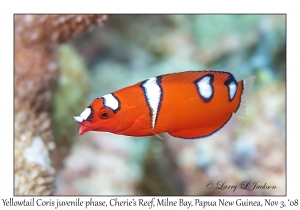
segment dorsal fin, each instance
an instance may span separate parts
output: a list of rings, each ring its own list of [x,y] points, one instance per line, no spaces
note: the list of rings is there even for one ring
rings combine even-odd
[[[163,82],[166,83],[189,83],[193,82],[203,76],[207,74],[213,74],[214,76],[214,81],[217,83],[225,80],[225,78],[227,78],[230,73],[221,71],[212,71],[206,70],[208,71],[191,71],[176,73],[163,75]]]

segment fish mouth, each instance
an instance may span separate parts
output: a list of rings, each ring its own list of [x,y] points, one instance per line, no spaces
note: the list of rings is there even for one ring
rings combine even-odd
[[[89,132],[89,128],[85,126],[81,125],[79,125],[78,130],[77,134],[78,133],[80,135],[81,135],[87,132],[88,130]]]
[[[84,121],[81,116],[76,116],[72,118],[75,119],[73,120],[79,124],[79,125],[77,133],[80,135],[84,134],[85,133],[90,130],[87,126],[83,126],[82,123]]]

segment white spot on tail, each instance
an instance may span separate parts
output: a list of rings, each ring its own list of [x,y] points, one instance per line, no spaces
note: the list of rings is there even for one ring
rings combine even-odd
[[[150,107],[151,111],[151,123],[153,129],[155,126],[156,121],[157,117],[159,104],[161,99],[161,96],[162,92],[160,87],[157,83],[157,78],[155,77],[154,77],[147,79],[142,85],[144,89],[144,90],[148,105]]]
[[[211,78],[210,76],[206,76],[201,79],[201,80],[197,82],[197,86],[200,94],[201,94],[202,97],[207,99],[211,97],[213,93],[213,89],[211,83]]]
[[[119,102],[112,94],[108,94],[104,96],[101,97],[104,99],[104,105],[110,108],[115,111],[116,110],[119,108]]]
[[[228,85],[229,89],[230,99],[231,101],[233,99],[235,95],[237,90],[237,86],[235,82],[233,81]]]

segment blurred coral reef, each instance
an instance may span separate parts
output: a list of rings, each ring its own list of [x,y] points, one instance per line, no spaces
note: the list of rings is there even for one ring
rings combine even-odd
[[[60,71],[57,88],[54,95],[54,104],[53,109],[55,110],[52,116],[53,122],[52,124],[55,140],[58,146],[53,156],[52,155],[56,169],[62,167],[62,163],[61,160],[68,154],[72,144],[75,143],[75,138],[77,135],[76,131],[77,125],[71,117],[75,113],[81,112],[83,107],[86,105],[88,90],[89,92],[89,76],[82,57],[78,54],[72,45],[68,44],[64,44],[59,46],[55,54],[56,56]]]
[[[63,15],[46,15],[42,18],[21,15],[15,17],[15,63],[15,194],[93,195],[285,195],[286,183],[286,103],[286,58],[285,15],[112,15],[104,26],[85,33],[89,28],[106,20],[107,16]],[[198,141],[173,139],[161,140],[156,137],[137,138],[98,132],[89,132],[80,137],[76,133],[76,123],[72,121],[72,116],[79,114],[93,99],[153,76],[167,73],[203,69],[211,69],[229,71],[239,80],[255,74],[256,80],[247,104],[245,117],[236,116],[221,130],[212,136]],[[251,186],[256,182],[260,185],[276,186],[276,189],[261,189],[247,190],[240,187],[243,182]],[[225,186],[238,185],[236,190],[220,189],[223,182]],[[212,188],[206,187],[209,182],[214,184]],[[70,40],[69,44],[57,45]],[[53,26],[48,26],[47,21],[51,22]],[[58,63],[53,58],[54,53]]]
[[[49,154],[55,150],[56,146],[51,127],[51,116],[53,100],[53,93],[57,84],[59,72],[58,66],[53,57],[53,50],[60,44],[69,40],[75,35],[89,29],[97,24],[102,24],[106,19],[106,15],[15,15],[15,82],[14,103],[15,121],[15,195],[50,195],[54,192],[55,172]]]

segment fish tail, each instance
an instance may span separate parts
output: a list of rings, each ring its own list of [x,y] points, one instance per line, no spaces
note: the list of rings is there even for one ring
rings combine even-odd
[[[253,86],[253,84],[255,80],[255,76],[251,76],[245,79],[240,81],[239,83],[243,83],[243,93],[242,93],[240,105],[237,111],[236,112],[237,115],[241,116],[245,116],[245,111],[247,102],[247,98],[248,98],[250,93]]]

